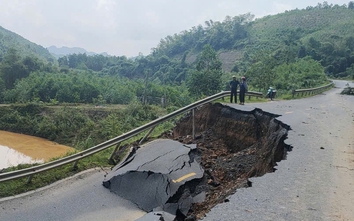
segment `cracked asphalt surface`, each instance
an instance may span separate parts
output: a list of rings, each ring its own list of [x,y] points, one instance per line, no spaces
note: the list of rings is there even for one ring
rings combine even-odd
[[[347,81],[335,81],[336,88],[310,98],[285,101],[275,101],[266,103],[248,104],[242,106],[235,104],[229,105],[236,108],[248,110],[257,107],[265,111],[281,115],[277,119],[291,126],[286,143],[293,146],[293,150],[287,154],[287,159],[279,162],[275,172],[267,174],[261,177],[251,178],[252,187],[239,189],[235,194],[229,197],[229,202],[217,205],[207,214],[203,221],[268,220],[318,220],[345,221],[354,220],[353,204],[354,200],[354,138],[353,134],[354,96],[339,95]]]
[[[187,145],[168,139],[158,139],[141,146],[130,158],[114,167],[111,172],[107,175],[103,183],[111,191],[137,204],[139,207],[148,212],[160,207],[165,211],[175,215],[178,208],[182,213],[187,214],[193,201],[193,196],[175,203],[168,202],[170,198],[174,196],[181,186],[194,179],[200,179],[204,176],[204,171],[200,164],[195,160],[191,160],[190,152],[196,148],[196,144]]]
[[[277,119],[291,126],[286,143],[293,146],[293,150],[287,154],[287,159],[279,162],[275,172],[267,174],[261,177],[251,178],[252,187],[239,189],[230,197],[228,202],[217,205],[207,214],[203,221],[266,220],[328,220],[341,221],[354,220],[353,204],[354,200],[354,147],[353,136],[354,96],[339,95],[347,81],[334,81],[337,87],[319,95],[310,98],[284,101],[274,101],[266,103],[257,103],[241,105],[231,104],[230,106],[240,109],[250,110],[256,107],[268,112],[281,115]],[[60,182],[43,189],[12,198],[0,199],[0,220],[135,220],[141,217],[146,213],[130,202],[108,191],[101,185],[105,172],[101,170],[95,170]]]

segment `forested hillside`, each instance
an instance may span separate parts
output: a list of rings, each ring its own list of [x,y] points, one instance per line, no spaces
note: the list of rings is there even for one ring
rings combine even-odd
[[[227,89],[231,75],[246,76],[250,90],[265,92],[269,86],[277,87],[278,94],[289,94],[293,89],[315,87],[328,83],[326,76],[337,77],[353,77],[354,67],[354,3],[350,1],[348,5],[330,5],[326,1],[313,7],[311,6],[257,19],[250,13],[226,18],[223,22],[209,20],[198,26],[167,37],[161,40],[148,56],[140,55],[133,59],[125,57],[79,54],[73,54],[60,57],[57,64],[46,63],[28,55],[24,48],[32,49],[31,45],[23,46],[26,41],[17,35],[11,40],[2,36],[3,45],[9,46],[19,41],[20,48],[13,48],[3,55],[0,65],[0,101],[9,103],[38,101],[55,103],[59,102],[109,104],[127,104],[136,100],[146,104],[157,104],[164,100],[168,101],[167,105],[172,107],[185,105],[196,99]]]
[[[213,21],[206,21],[204,26],[200,25],[189,30],[162,39],[157,47],[153,49],[153,54],[156,56],[166,55],[170,58],[179,58],[186,57],[187,62],[193,62],[204,44],[210,44],[219,54],[222,61],[229,64],[223,66],[225,71],[246,71],[254,61],[254,57],[258,55],[262,51],[273,56],[282,62],[292,62],[299,58],[309,56],[322,64],[327,74],[339,77],[350,75],[353,68],[354,59],[354,38],[351,33],[354,33],[354,17],[353,2],[349,2],[348,6],[344,5],[333,5],[325,2],[314,7],[310,6],[305,9],[298,9],[275,15],[269,16],[254,20],[252,14],[246,14],[233,17],[226,17],[223,22]]]
[[[336,77],[343,77],[351,75],[354,53],[354,38],[352,34],[354,30],[354,12],[352,3],[343,6],[329,4],[325,2],[314,7],[310,6],[305,9],[298,9],[254,20],[254,16],[249,13],[232,17],[228,15],[223,22],[209,20],[198,26],[167,37],[161,40],[144,62],[155,73],[159,68],[157,63],[170,66],[170,62],[176,63],[193,64],[204,45],[209,44],[216,50],[223,64],[223,71],[244,72],[248,70],[255,59],[261,53],[270,54],[280,62],[277,63],[288,62],[293,62],[297,59],[308,56],[321,63],[327,74]],[[131,70],[134,65],[140,65],[131,61],[121,61],[125,64],[115,65],[109,61],[109,67],[116,66],[114,70],[106,70],[106,72],[118,72],[130,77],[134,77],[140,75]],[[185,73],[179,70],[169,75],[171,80],[183,80]],[[62,64],[73,67],[73,63],[69,60],[78,60],[68,56]],[[92,70],[104,68],[102,63],[100,68],[96,68]],[[82,58],[86,62],[87,58]],[[87,64],[89,69],[91,64]]]
[[[6,29],[0,26],[0,62],[4,56],[10,48],[15,49],[22,57],[29,56],[35,56],[38,58],[49,61],[53,62],[55,59],[49,52],[48,50],[41,46],[29,41],[21,36]]]
[[[277,59],[285,58],[285,62],[293,61],[298,58],[309,56],[315,60],[320,62],[325,69],[325,72],[329,75],[340,77],[351,75],[354,62],[354,9],[336,5],[328,5],[326,2],[315,7],[308,7],[302,10],[294,10],[273,16],[269,16],[255,21],[250,30],[251,42],[250,47],[244,51],[247,53],[252,53],[260,48],[275,51]]]

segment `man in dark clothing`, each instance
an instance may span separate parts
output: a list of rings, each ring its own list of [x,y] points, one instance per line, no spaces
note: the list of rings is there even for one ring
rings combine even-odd
[[[233,76],[233,80],[231,81],[230,81],[229,85],[231,90],[230,99],[230,103],[232,103],[233,99],[233,95],[235,98],[235,103],[237,103],[237,88],[239,84],[239,81],[236,80],[236,76]]]
[[[240,88],[240,95],[239,93],[240,99],[240,104],[243,105],[244,105],[245,95],[245,94],[248,90],[248,87],[246,82],[246,78],[244,77],[242,77],[241,80],[240,84],[239,82]]]

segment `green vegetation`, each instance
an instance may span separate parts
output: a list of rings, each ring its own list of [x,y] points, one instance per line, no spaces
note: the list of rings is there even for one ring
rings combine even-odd
[[[245,75],[249,80],[250,89],[264,92],[269,85],[279,88],[285,94],[298,87],[320,86],[324,84],[323,76],[338,77],[354,76],[354,39],[351,35],[354,30],[354,12],[351,1],[348,5],[333,5],[326,2],[313,7],[312,6],[254,20],[254,16],[249,13],[232,17],[228,15],[223,22],[209,20],[204,24],[165,38],[153,49],[151,54],[147,56],[140,55],[132,60],[122,56],[113,56],[74,54],[59,58],[57,62],[49,63],[38,58],[47,56],[39,50],[31,50],[32,54],[24,51],[23,38],[2,28],[2,61],[0,65],[0,102],[9,103],[35,101],[50,102],[126,104],[135,99],[150,104],[157,104],[162,98],[169,101],[168,106],[182,106],[208,94],[225,88],[232,75],[240,76]],[[322,76],[316,79],[310,69],[303,69],[301,73],[302,77],[293,77],[293,82],[282,81],[290,76],[281,76],[280,70],[284,68],[284,63],[292,72],[292,68],[299,70],[304,58],[310,66],[318,62],[323,68]],[[223,71],[203,69],[199,66],[205,44],[210,46],[208,51],[218,54],[222,65]],[[195,82],[206,83],[205,91],[198,91]],[[264,79],[263,83],[258,81]],[[209,83],[213,81],[215,85]]]
[[[270,85],[287,94],[293,89],[324,85],[326,76],[335,77],[354,76],[354,39],[351,35],[354,25],[354,10],[349,6],[330,5],[325,2],[316,6],[300,10],[295,10],[254,20],[254,16],[250,14],[228,17],[222,22],[206,21],[204,26],[200,25],[161,40],[148,56],[139,56],[131,60],[123,56],[113,56],[74,54],[59,58],[57,63],[49,63],[22,52],[23,50],[7,48],[0,65],[0,102],[9,103],[21,103],[41,101],[47,103],[52,102],[112,104],[127,104],[133,100],[138,100],[148,104],[159,104],[162,99],[169,101],[165,106],[181,107],[199,98],[224,89],[232,75],[245,76],[249,79],[250,90],[265,92]],[[212,68],[202,66],[209,58],[216,62]],[[205,87],[197,86],[198,82]],[[305,64],[307,68],[300,67]]]
[[[62,107],[52,106],[46,106],[34,104],[5,106],[0,108],[0,130],[10,131],[32,135],[49,139],[56,142],[74,147],[79,151],[92,147],[109,139],[113,138],[166,114],[166,110],[153,105],[142,105],[139,101],[128,105],[123,108],[118,108],[112,107],[102,108],[75,106],[66,106]],[[67,165],[35,176],[30,184],[26,184],[26,178],[3,182],[0,183],[0,197],[4,197],[13,195],[42,187],[81,171],[95,167],[106,167],[111,166],[108,161],[114,147],[112,147],[90,157],[80,160],[76,169],[71,165]],[[168,121],[157,126],[149,138],[154,138],[171,129],[174,125],[174,121]],[[29,164],[6,168],[1,172],[7,172],[34,166]],[[141,139],[144,134],[140,134],[122,143],[122,145],[130,144]]]
[[[325,2],[314,7],[308,7],[305,9],[288,11],[284,13],[273,16],[269,16],[255,21],[253,26],[250,31],[252,46],[245,52],[249,54],[254,50],[265,48],[274,52],[275,58],[288,62],[293,62],[298,58],[309,56],[315,60],[320,62],[325,69],[325,73],[332,77],[344,77],[353,74],[346,69],[351,67],[354,62],[353,57],[354,53],[352,45],[353,37],[352,37],[354,21],[354,11],[349,7],[329,4]]]
[[[191,94],[198,98],[204,95],[210,96],[220,91],[221,87],[221,82],[222,70],[221,66],[222,64],[215,51],[211,47],[210,45],[206,45],[203,50],[200,56],[197,60],[196,70],[191,74],[188,84],[189,90]]]
[[[40,104],[14,105],[0,108],[0,130],[16,132],[44,138],[63,144],[68,145],[80,150],[90,147],[122,134],[166,114],[166,110],[154,105],[143,105],[139,102],[133,102],[123,108],[96,108],[92,105],[91,108],[80,108],[80,106],[64,106],[62,107],[38,105]],[[91,146],[87,144],[88,140],[92,140]]]

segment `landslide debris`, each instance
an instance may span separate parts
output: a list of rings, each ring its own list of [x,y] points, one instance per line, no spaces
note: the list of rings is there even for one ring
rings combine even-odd
[[[196,144],[199,155],[200,154],[201,164],[205,171],[205,175],[208,185],[206,192],[206,198],[203,202],[193,204],[187,217],[179,217],[178,221],[193,217],[197,219],[202,218],[208,211],[218,203],[227,202],[227,197],[232,194],[239,188],[252,186],[248,177],[261,176],[269,172],[273,172],[276,163],[286,158],[287,152],[291,150],[291,146],[284,143],[290,127],[276,119],[277,115],[265,112],[257,108],[251,111],[245,111],[239,110],[217,103],[215,104],[207,104],[196,110],[194,115],[195,129],[195,140],[192,136],[193,131],[192,124],[193,121],[191,113],[187,114],[177,122],[172,132],[163,134],[162,137],[173,139],[186,144]]]

